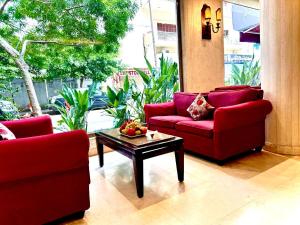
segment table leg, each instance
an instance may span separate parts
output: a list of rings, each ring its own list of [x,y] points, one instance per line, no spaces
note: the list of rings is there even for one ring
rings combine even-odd
[[[180,146],[178,150],[175,151],[175,155],[177,171],[178,179],[181,182],[183,182],[184,178],[184,151],[183,147]]]
[[[143,159],[135,156],[133,156],[133,163],[135,179],[136,186],[138,198],[142,198],[144,194],[144,190],[143,173]]]
[[[97,139],[96,138],[97,150],[99,158],[99,163],[100,167],[103,167],[104,163],[103,153],[104,154],[103,148],[103,144],[99,143]]]

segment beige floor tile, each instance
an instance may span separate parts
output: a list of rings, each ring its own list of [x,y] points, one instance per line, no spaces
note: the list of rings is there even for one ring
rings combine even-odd
[[[91,207],[86,213],[84,219],[66,223],[64,224],[104,225],[108,224],[117,225],[133,225],[137,224],[148,225],[156,224],[177,225],[181,224],[185,225],[230,225],[239,224],[243,225],[252,224],[274,225],[281,224],[293,224],[294,219],[299,221],[300,209],[300,160],[294,157],[282,156],[262,151],[261,153],[250,154],[226,164],[222,167],[192,155],[185,155],[185,183],[178,183],[174,154],[168,154],[144,161],[145,195],[141,200],[136,195],[132,164],[131,160],[115,152],[106,153],[104,157],[105,164],[103,168],[99,168],[98,157],[90,157],[90,163],[91,183],[90,187],[91,201]]]

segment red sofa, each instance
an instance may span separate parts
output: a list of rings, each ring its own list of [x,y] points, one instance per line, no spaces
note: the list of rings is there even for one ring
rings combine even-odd
[[[147,104],[144,108],[146,116],[146,121],[150,130],[155,130],[184,138],[184,149],[205,156],[215,160],[220,163],[229,158],[252,149],[261,150],[265,142],[265,119],[267,114],[271,112],[272,106],[270,102],[262,99],[263,95],[263,91],[258,88],[252,88],[248,86],[242,87],[231,87],[217,88],[213,91],[204,94],[208,102],[216,109],[209,119],[194,122],[186,110],[196,97],[198,93],[186,93],[180,92],[174,94],[173,102],[157,104]]]
[[[90,180],[89,175],[88,158],[89,140],[87,134],[81,130],[57,134],[53,134],[52,124],[49,116],[41,116],[41,117],[19,120],[15,121],[1,122],[11,130],[15,135],[17,139],[0,142],[0,224],[21,224],[36,225],[48,223],[67,216],[83,216],[85,210],[89,208],[89,186]]]

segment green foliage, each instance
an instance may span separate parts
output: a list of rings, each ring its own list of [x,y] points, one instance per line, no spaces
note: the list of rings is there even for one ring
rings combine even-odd
[[[17,107],[15,106],[13,102],[5,100],[1,100],[0,103],[0,121],[6,121],[10,120],[19,119],[20,117]]]
[[[132,107],[136,113],[139,120],[143,122],[145,121],[144,108],[143,110],[144,104],[155,103],[160,103],[169,101],[173,99],[173,93],[179,91],[178,74],[178,66],[176,62],[172,62],[169,58],[165,58],[163,54],[160,59],[160,67],[157,71],[149,62],[146,57],[145,60],[149,71],[151,72],[150,76],[136,67],[135,69],[141,77],[143,79],[143,83],[144,87],[142,92],[138,89],[136,84],[133,81],[132,88],[132,98],[135,105]]]
[[[96,81],[102,81],[119,69],[119,64],[116,58],[120,45],[120,41],[131,28],[128,21],[132,19],[136,13],[137,7],[136,3],[132,0],[78,0],[74,1],[64,0],[38,1],[25,0],[16,0],[11,2],[0,16],[0,32],[1,36],[10,42],[17,50],[21,50],[23,40],[52,40],[60,42],[65,44],[60,45],[54,44],[43,45],[37,44],[31,44],[27,47],[27,51],[25,59],[30,66],[31,72],[37,75],[35,78],[47,79],[71,77],[76,78],[90,78]],[[68,46],[71,43],[76,45]],[[96,44],[87,44],[91,42]]]
[[[18,91],[17,89],[13,87],[11,83],[14,78],[16,78],[20,77],[19,69],[15,66],[14,61],[11,57],[1,49],[0,50],[0,99],[3,99],[12,101],[12,96]]]
[[[19,114],[11,113],[2,113],[4,114],[0,114],[0,121],[8,121],[18,119],[20,118]]]
[[[135,69],[143,80],[143,87],[141,91],[134,80],[129,80],[127,75],[124,81],[123,87],[117,91],[113,90],[109,87],[107,89],[107,95],[109,100],[108,104],[111,108],[106,109],[106,112],[115,119],[115,127],[118,127],[126,120],[133,118],[145,123],[144,105],[150,103],[157,103],[166,102],[172,100],[174,92],[178,91],[179,87],[178,80],[178,70],[177,63],[173,62],[162,55],[160,59],[160,68],[157,70],[152,66],[146,58],[145,59],[148,69],[151,73],[150,76],[143,71],[139,69]]]
[[[230,85],[245,85],[256,86],[260,85],[260,71],[261,67],[259,63],[259,61],[255,61],[253,56],[252,60],[249,62],[244,62],[244,63],[241,69],[236,65],[232,63],[232,72],[231,77],[226,83]]]
[[[125,121],[129,119],[130,118],[129,105],[127,104],[130,97],[130,85],[128,75],[126,75],[124,82],[123,87],[118,90],[114,90],[110,87],[108,85],[107,90],[107,94],[108,100],[107,102],[108,106],[105,110],[109,116],[113,117],[114,119],[114,127],[120,127],[123,123]]]
[[[176,62],[172,62],[169,58],[165,58],[163,54],[160,59],[160,69],[156,70],[145,57],[145,59],[148,69],[150,72],[150,76],[136,67],[135,69],[140,76],[143,80],[144,84],[144,93],[143,91],[144,99],[144,104],[153,103],[157,103],[169,101],[173,98],[173,93],[179,90],[178,75],[178,66]]]
[[[87,130],[87,118],[89,107],[93,104],[92,99],[93,96],[95,92],[96,85],[93,84],[89,89],[84,91],[78,90],[65,86],[63,88],[61,92],[60,93],[63,98],[64,98],[66,105],[66,107],[62,107],[55,105],[53,106],[58,109],[61,114],[61,119],[59,122],[60,125],[63,124],[67,126],[69,130],[75,130],[82,129]]]

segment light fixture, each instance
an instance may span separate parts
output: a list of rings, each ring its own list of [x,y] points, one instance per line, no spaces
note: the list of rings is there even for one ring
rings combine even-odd
[[[213,33],[218,33],[221,27],[222,15],[221,9],[219,7],[216,11],[216,24],[215,28],[214,26],[211,22],[212,17],[211,14],[211,7],[206,4],[204,4],[201,11],[202,27],[202,39],[205,39],[210,40],[211,38],[211,31],[213,31]]]

